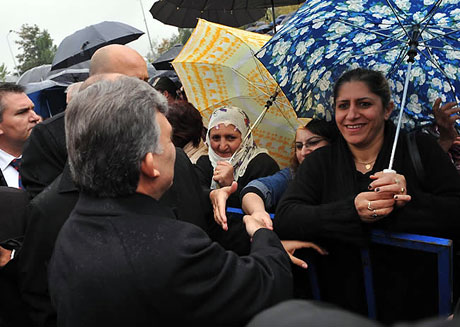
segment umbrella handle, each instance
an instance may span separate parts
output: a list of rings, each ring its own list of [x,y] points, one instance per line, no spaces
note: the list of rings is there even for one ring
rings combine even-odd
[[[384,168],[383,173],[396,173],[396,171],[392,169],[385,169]]]

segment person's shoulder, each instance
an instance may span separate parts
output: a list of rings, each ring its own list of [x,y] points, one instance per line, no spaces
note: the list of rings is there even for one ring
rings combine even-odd
[[[45,120],[35,127],[40,126],[43,128],[51,128],[55,126],[62,125],[64,126],[65,118],[65,112],[60,112],[62,113],[57,114],[52,117]]]
[[[251,160],[251,164],[255,165],[258,164],[269,164],[278,166],[279,165],[275,162],[277,161],[267,153],[259,153]]]
[[[195,164],[197,166],[204,166],[211,165],[211,163],[208,155],[203,155],[199,157]]]

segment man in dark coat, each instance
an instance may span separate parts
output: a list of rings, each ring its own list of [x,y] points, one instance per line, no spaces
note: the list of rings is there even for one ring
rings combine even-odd
[[[71,180],[70,171],[66,168],[67,152],[65,138],[65,118],[63,112],[35,127],[25,151],[21,172],[25,186],[34,199],[30,203],[28,213],[28,226],[19,258],[19,281],[22,297],[28,306],[29,315],[37,326],[48,326],[56,324],[56,314],[49,297],[47,278],[47,268],[59,230],[67,219],[78,198],[78,191]],[[183,151],[177,148],[176,153],[174,184],[161,199],[162,203],[170,206],[176,215],[175,219],[189,222],[207,230],[207,223],[204,217],[210,214],[210,206],[201,195],[199,184],[192,165]],[[116,72],[135,77],[143,80],[147,70],[145,62],[137,52],[125,46],[111,45],[97,51],[92,59],[92,75],[82,88],[86,87],[99,78],[101,73]]]
[[[73,179],[81,193],[73,212],[60,231],[50,265],[50,292],[57,309],[58,325],[73,326],[106,326],[191,325],[242,324],[259,311],[291,296],[291,282],[290,261],[277,236],[260,222],[245,216],[246,230],[253,239],[250,256],[240,257],[211,241],[203,230],[191,224],[175,220],[173,210],[157,202],[173,183],[175,150],[171,140],[171,127],[163,114],[167,109],[166,100],[157,91],[136,79],[121,76],[114,80],[97,82],[78,94],[70,104],[66,113],[66,130],[70,168]]]

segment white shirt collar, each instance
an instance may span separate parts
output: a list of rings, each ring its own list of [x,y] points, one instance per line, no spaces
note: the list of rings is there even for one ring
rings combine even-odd
[[[8,167],[12,160],[16,158],[17,157],[13,156],[1,149],[0,150],[0,168],[2,171],[3,172]],[[18,157],[21,158],[22,156],[22,155]]]

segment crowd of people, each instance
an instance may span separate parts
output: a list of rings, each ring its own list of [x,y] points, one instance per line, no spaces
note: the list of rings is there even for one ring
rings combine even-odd
[[[256,146],[245,109],[227,105],[215,109],[205,127],[199,112],[175,83],[163,77],[149,84],[146,63],[137,52],[123,45],[110,45],[97,50],[91,60],[89,79],[71,86],[67,93],[67,107],[63,112],[42,122],[22,87],[9,83],[0,84],[0,270],[0,326],[106,326],[203,325],[257,326],[309,324],[313,325],[380,326],[379,322],[366,320],[367,306],[359,250],[370,245],[370,229],[423,234],[460,241],[460,184],[459,155],[460,139],[454,125],[460,110],[454,103],[433,103],[436,126],[414,134],[413,142],[404,131],[400,135],[392,172],[386,171],[396,128],[389,118],[394,108],[388,83],[382,73],[360,67],[346,72],[335,82],[333,103],[335,122],[313,119],[298,128],[293,142],[291,166],[281,169],[266,149]],[[436,267],[431,256],[399,249],[376,248],[372,254],[378,320],[383,323],[421,319],[437,315]],[[305,281],[310,263],[315,263],[322,303],[310,302],[312,291]],[[459,296],[458,273],[459,255],[454,255],[454,298]],[[425,171],[422,179],[411,155],[416,150]],[[453,326],[459,320],[434,321],[432,326]],[[243,208],[244,216],[227,213],[227,207]]]

